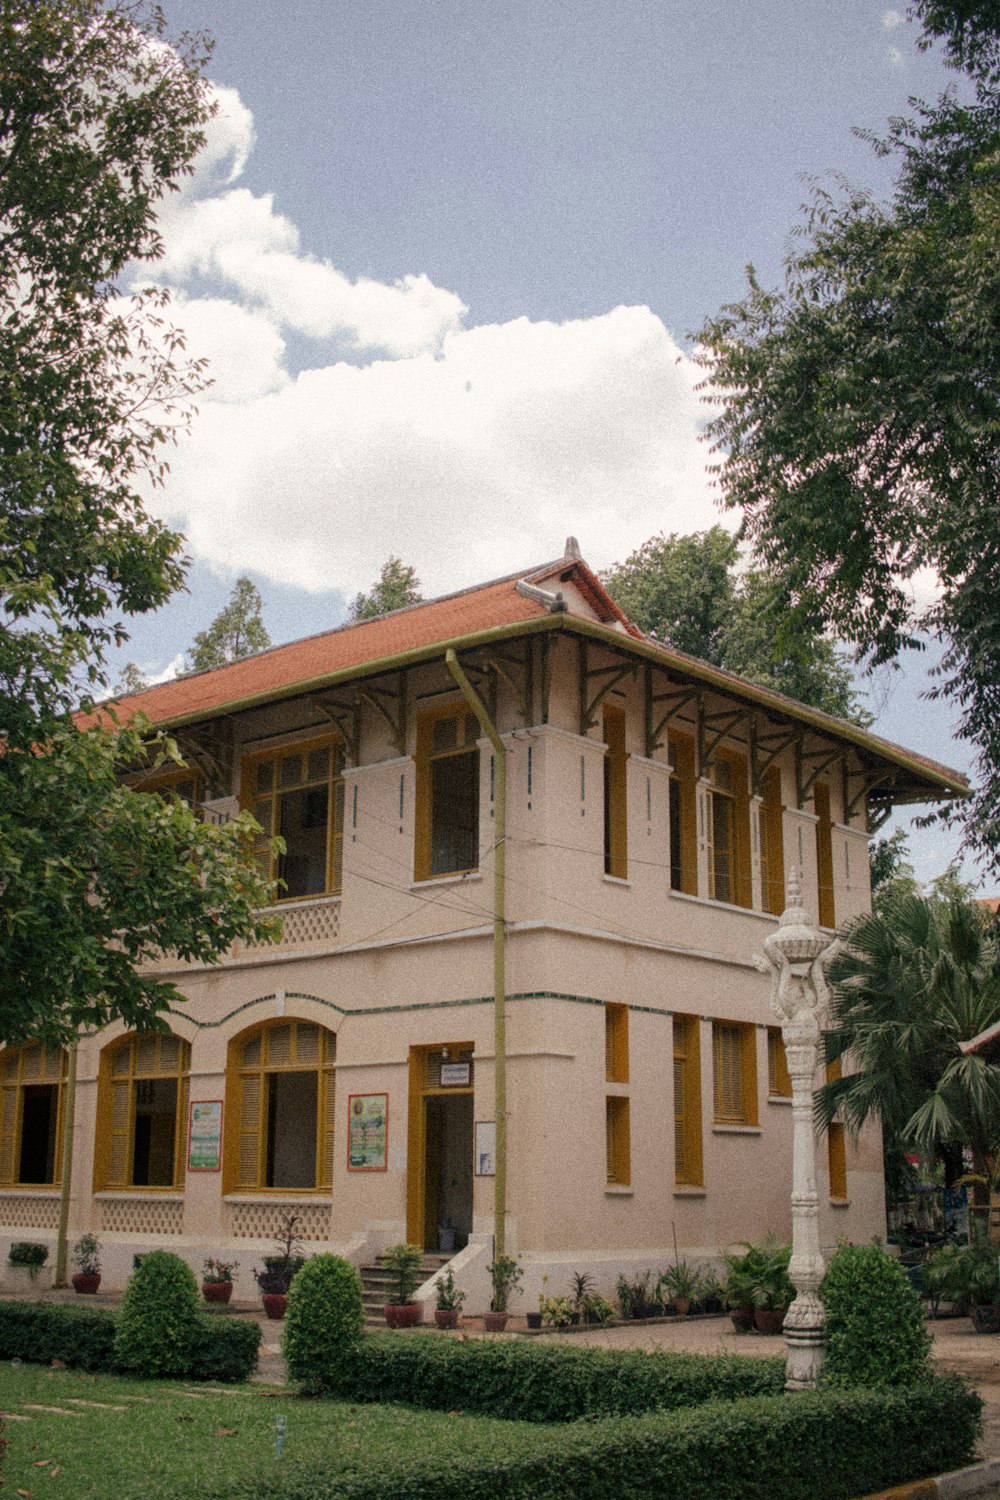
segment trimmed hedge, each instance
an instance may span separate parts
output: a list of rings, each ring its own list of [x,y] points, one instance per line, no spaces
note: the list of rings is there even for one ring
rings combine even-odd
[[[971,1460],[981,1426],[979,1397],[954,1377],[911,1389],[837,1390],[709,1404],[693,1410],[578,1424],[556,1431],[513,1435],[504,1453],[457,1455],[446,1464],[380,1453],[332,1470],[329,1455],[309,1463],[292,1463],[239,1484],[221,1477],[205,1489],[176,1491],[179,1500],[264,1500],[650,1500],[798,1500],[841,1500],[959,1467]]]
[[[785,1367],[783,1359],[557,1347],[534,1342],[444,1339],[436,1335],[373,1333],[341,1352],[324,1385],[325,1393],[355,1402],[399,1402],[438,1410],[459,1410],[511,1420],[553,1422],[681,1408],[711,1401],[780,1393],[784,1385]]]
[[[290,1287],[282,1344],[289,1378],[300,1382],[304,1394],[321,1395],[337,1378],[337,1370],[342,1357],[363,1337],[364,1319],[362,1283],[357,1268],[331,1253],[314,1256],[297,1274]]]
[[[19,1358],[27,1363],[48,1364],[58,1359],[71,1368],[117,1373],[121,1370],[114,1357],[118,1318],[112,1311],[60,1305],[0,1302],[0,1359]],[[198,1315],[188,1364],[180,1373],[183,1379],[217,1382],[241,1382],[250,1378],[256,1368],[261,1330],[255,1321],[243,1322],[227,1317]]]
[[[49,1364],[56,1358],[68,1366],[88,1371],[111,1371],[114,1367],[114,1348],[117,1320],[113,1313],[106,1310],[38,1303],[0,1302],[0,1360],[19,1358],[26,1363]]]
[[[144,1255],[128,1283],[117,1322],[115,1359],[118,1369],[141,1378],[181,1377],[190,1369],[197,1335],[199,1313],[198,1290],[194,1275],[187,1263],[170,1251],[154,1251]]]
[[[830,1261],[819,1295],[824,1303],[826,1352],[822,1375],[824,1385],[845,1387],[905,1386],[930,1379],[929,1361],[932,1341],[921,1299],[897,1261],[876,1243],[865,1246],[841,1244]],[[995,1258],[992,1269],[996,1277]]]

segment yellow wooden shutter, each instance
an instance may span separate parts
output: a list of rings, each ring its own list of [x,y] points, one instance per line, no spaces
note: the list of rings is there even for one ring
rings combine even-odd
[[[109,1093],[110,1106],[106,1128],[108,1140],[107,1155],[107,1187],[124,1187],[128,1183],[130,1124],[131,1082],[127,1079],[120,1079],[110,1082]]]
[[[238,1125],[238,1139],[239,1145],[236,1166],[236,1188],[257,1189],[261,1184],[260,1158],[262,1081],[260,1072],[243,1076],[239,1078]]]
[[[189,1076],[186,1068],[178,1079],[177,1096],[177,1114],[174,1183],[175,1187],[182,1187],[185,1181],[187,1160],[189,1110],[188,1106],[189,1092]]]
[[[16,1181],[16,1145],[18,1089],[16,1085],[4,1086],[0,1094],[0,1184],[11,1185]]]
[[[335,1161],[335,1069],[326,1067],[319,1075],[320,1099],[319,1117],[321,1138],[318,1159],[320,1166],[320,1179],[316,1185],[329,1190],[332,1186]]]

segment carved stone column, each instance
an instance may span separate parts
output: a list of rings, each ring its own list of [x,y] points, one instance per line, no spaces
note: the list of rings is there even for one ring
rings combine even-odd
[[[818,1048],[829,996],[824,970],[840,947],[838,940],[828,944],[824,935],[813,925],[801,905],[797,871],[792,868],[788,882],[788,903],[779,920],[778,930],[764,941],[765,956],[753,955],[753,963],[772,978],[771,1005],[781,1024],[793,1097],[792,1252],[789,1272],[797,1293],[784,1322],[788,1352],[786,1389],[793,1391],[815,1388],[822,1364],[824,1309],[818,1293],[826,1269],[819,1241],[813,1101]]]

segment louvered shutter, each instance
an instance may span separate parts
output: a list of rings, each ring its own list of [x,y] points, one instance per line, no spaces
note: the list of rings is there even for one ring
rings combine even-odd
[[[319,1113],[321,1134],[320,1149],[318,1157],[320,1164],[320,1180],[317,1185],[328,1190],[332,1187],[334,1168],[335,1133],[335,1072],[333,1068],[326,1068],[320,1073],[319,1084],[321,1092]]]
[[[18,1091],[16,1085],[3,1088],[0,1094],[0,1183],[7,1186],[15,1182],[15,1156]]]
[[[111,1082],[109,1091],[110,1099],[110,1116],[107,1128],[108,1138],[108,1170],[106,1187],[123,1187],[127,1185],[128,1175],[128,1159],[130,1099],[131,1086],[128,1078]]]
[[[239,1078],[238,1144],[236,1187],[255,1190],[260,1186],[261,1074],[252,1074]]]

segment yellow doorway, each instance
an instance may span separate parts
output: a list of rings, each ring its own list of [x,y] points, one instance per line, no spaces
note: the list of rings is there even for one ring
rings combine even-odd
[[[446,1252],[464,1247],[472,1230],[474,1053],[471,1043],[451,1043],[427,1048],[410,1048],[409,1082],[407,1240],[429,1250]]]

